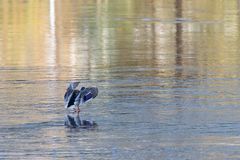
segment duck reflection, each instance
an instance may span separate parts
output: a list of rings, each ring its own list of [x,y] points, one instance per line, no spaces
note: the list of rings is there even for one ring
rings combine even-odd
[[[80,114],[76,112],[74,113],[68,113],[65,115],[64,124],[66,127],[73,128],[93,128],[97,127],[97,123],[95,121],[85,120],[81,120],[80,115]]]

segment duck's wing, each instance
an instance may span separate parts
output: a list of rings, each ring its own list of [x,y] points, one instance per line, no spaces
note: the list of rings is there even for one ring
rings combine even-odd
[[[74,90],[70,96],[69,97],[67,102],[66,100],[65,107],[66,108],[67,108],[73,105],[75,105],[75,101],[80,91],[78,90]]]
[[[66,88],[72,90],[76,89],[80,82],[70,82],[68,88]]]
[[[74,99],[75,101],[76,95],[76,93],[75,92],[79,90],[75,90],[79,84],[81,82],[71,82],[68,87],[65,93],[64,98],[65,108],[66,108],[74,104]],[[73,104],[71,104],[72,102]]]
[[[89,101],[90,100],[95,98],[98,94],[98,88],[94,87],[84,88],[83,86],[75,100],[75,105],[80,105]]]
[[[82,94],[83,102],[84,103],[90,100],[95,98],[98,94],[98,88],[94,87],[89,87],[91,88],[86,88],[83,92]]]

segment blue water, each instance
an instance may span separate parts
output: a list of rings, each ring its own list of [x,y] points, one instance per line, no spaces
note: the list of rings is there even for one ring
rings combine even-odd
[[[0,110],[0,159],[76,159],[97,160],[110,159],[123,160],[127,159],[146,160],[168,159],[166,160],[198,159],[211,160],[240,159],[240,110],[239,106],[240,98],[240,70],[239,37],[240,29],[239,4],[236,0],[222,1],[150,1],[146,0],[100,1],[50,1],[0,1]],[[80,81],[82,86],[97,86],[100,94],[92,101],[81,107],[81,118],[97,122],[98,128],[68,128],[64,126],[64,120],[65,114],[63,98],[68,82],[75,80]]]

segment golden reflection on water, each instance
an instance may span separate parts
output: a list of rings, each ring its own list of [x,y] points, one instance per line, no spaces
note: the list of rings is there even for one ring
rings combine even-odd
[[[152,65],[158,68],[164,64],[171,65],[205,65],[205,63],[211,66],[213,62],[222,65],[235,66],[239,61],[238,51],[239,49],[239,18],[237,14],[225,16],[225,12],[230,12],[232,8],[237,7],[237,2],[231,1],[225,3],[217,0],[213,1],[156,1],[152,0],[140,1],[92,1],[76,1],[72,2],[66,1],[1,1],[0,42],[0,62],[2,66],[72,66],[76,65],[80,68],[88,68],[116,66],[131,65]],[[177,18],[184,21],[182,23],[176,22]]]

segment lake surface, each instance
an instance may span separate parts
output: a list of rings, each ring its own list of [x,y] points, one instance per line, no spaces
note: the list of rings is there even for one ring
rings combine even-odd
[[[29,1],[21,0],[17,1],[3,0],[0,4],[0,110],[0,159],[45,159],[126,160],[126,159],[145,160],[155,160],[164,159],[169,160],[198,159],[211,160],[240,159],[240,2],[236,0],[201,0],[123,0],[119,1],[101,0],[81,0],[73,1],[61,0]],[[63,101],[63,96],[69,81],[80,81],[82,86],[97,86],[99,90],[99,96],[81,108],[81,118],[98,122],[98,127],[94,129],[72,129],[64,127],[64,119],[65,113]]]

